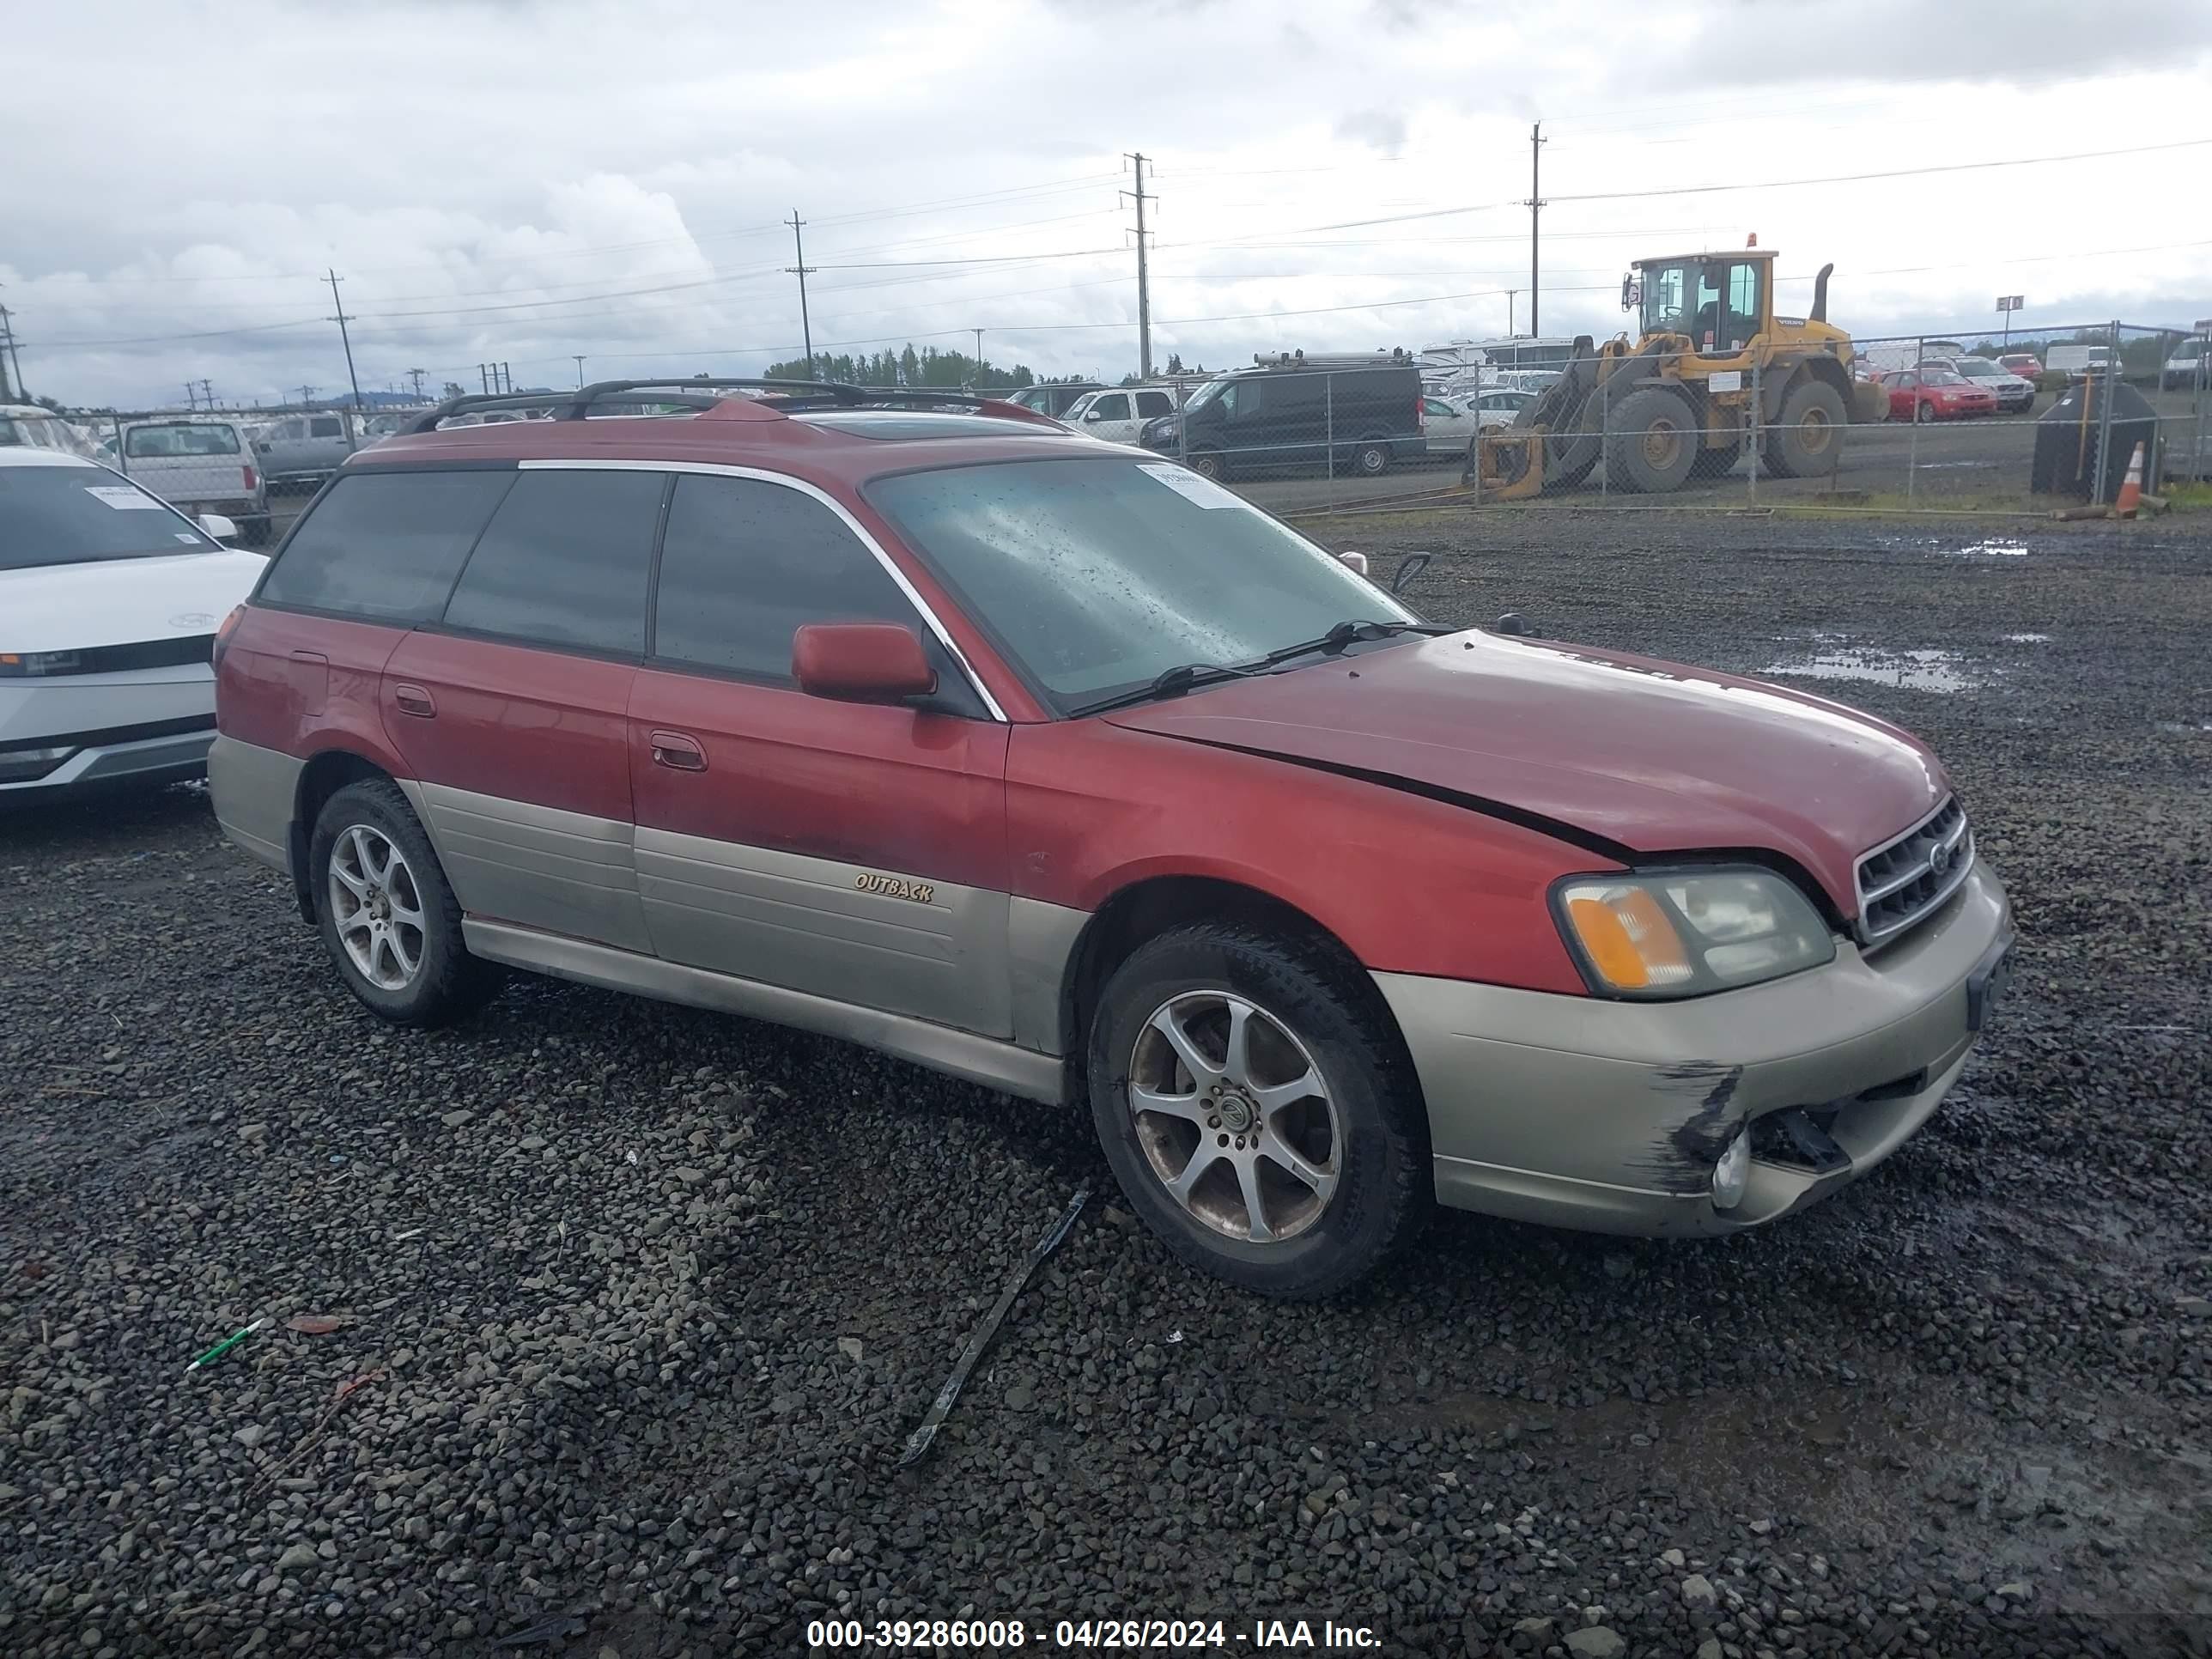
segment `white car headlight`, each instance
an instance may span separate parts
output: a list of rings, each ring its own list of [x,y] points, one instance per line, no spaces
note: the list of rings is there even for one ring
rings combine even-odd
[[[1555,890],[1559,924],[1595,991],[1624,997],[1664,998],[1692,996],[1772,979],[1832,961],[1835,937],[1805,895],[1786,878],[1763,869],[1717,870],[1571,878]]]

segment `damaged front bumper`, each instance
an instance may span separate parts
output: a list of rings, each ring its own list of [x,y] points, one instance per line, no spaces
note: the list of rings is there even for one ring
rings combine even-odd
[[[1979,860],[1955,896],[1908,936],[1868,956],[1844,939],[1832,964],[1765,984],[1675,1003],[1619,1002],[1386,973],[1373,975],[1403,1031],[1427,1099],[1438,1200],[1449,1206],[1583,1230],[1648,1235],[1724,1232],[1773,1220],[1818,1200],[1881,1162],[1929,1116],[1958,1078],[2008,966],[2009,906],[1996,876]],[[1751,1129],[1751,1167],[1741,1200],[1723,1211],[1712,1200],[1713,1167],[1732,1139]]]

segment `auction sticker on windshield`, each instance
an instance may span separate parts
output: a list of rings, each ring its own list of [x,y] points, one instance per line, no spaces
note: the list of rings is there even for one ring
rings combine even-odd
[[[1152,477],[1205,509],[1247,507],[1243,499],[1228,489],[1181,466],[1166,463],[1139,463],[1138,470]]]
[[[118,510],[163,510],[164,504],[139,489],[130,486],[86,486],[87,493],[101,501],[110,507]]]

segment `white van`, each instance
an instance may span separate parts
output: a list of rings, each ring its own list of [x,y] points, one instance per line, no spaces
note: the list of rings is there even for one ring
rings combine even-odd
[[[1148,421],[1174,413],[1177,405],[1173,392],[1162,387],[1109,388],[1088,392],[1073,404],[1058,418],[1089,435],[1115,443],[1136,444],[1139,432]]]

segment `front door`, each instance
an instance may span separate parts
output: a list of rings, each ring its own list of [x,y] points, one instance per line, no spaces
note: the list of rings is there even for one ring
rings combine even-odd
[[[418,807],[460,904],[471,915],[644,952],[650,950],[633,862],[627,714],[646,634],[645,615],[653,536],[669,477],[656,471],[571,469],[526,463],[475,541],[440,619],[406,635],[384,667],[380,692],[384,725],[411,769]],[[419,489],[485,474],[442,474],[396,479]]]
[[[1008,727],[990,716],[916,608],[846,516],[815,491],[763,477],[699,473],[680,476],[669,507],[654,609],[652,651],[630,696],[629,738],[640,894],[654,949],[675,962],[995,1036],[1012,1036],[1004,779]],[[829,701],[799,691],[791,673],[793,634],[802,624],[842,621],[895,622],[915,629],[938,665],[939,692],[915,705],[872,706]]]

